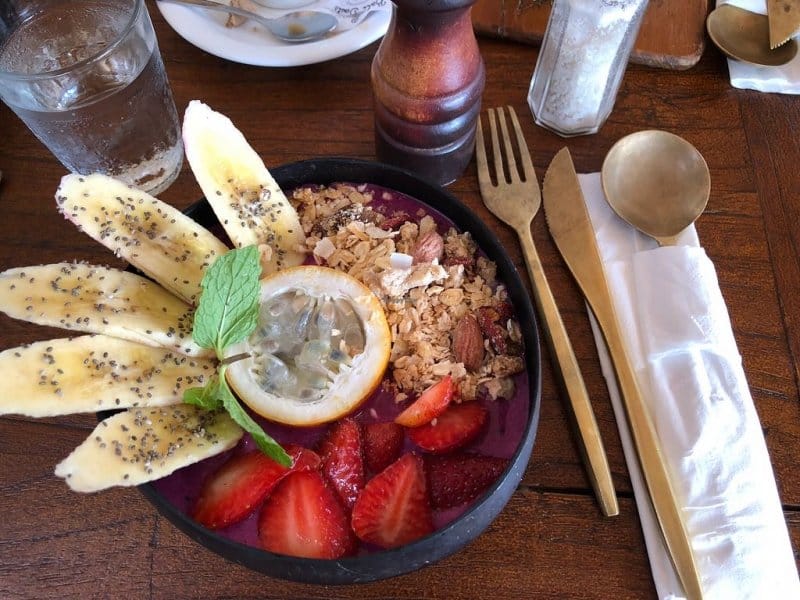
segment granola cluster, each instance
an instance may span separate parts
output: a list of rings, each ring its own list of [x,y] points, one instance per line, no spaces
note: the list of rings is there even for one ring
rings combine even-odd
[[[523,370],[521,333],[513,315],[504,286],[496,281],[495,263],[482,256],[470,234],[452,229],[440,234],[433,218],[422,211],[414,215],[372,208],[374,193],[385,193],[365,185],[336,184],[328,187],[297,189],[292,198],[306,235],[306,245],[318,263],[347,272],[369,287],[381,299],[392,333],[390,375],[398,401],[419,393],[449,373],[458,386],[460,401],[472,400],[483,395],[493,398],[510,398],[514,392],[513,375]],[[479,328],[464,325],[478,322]]]

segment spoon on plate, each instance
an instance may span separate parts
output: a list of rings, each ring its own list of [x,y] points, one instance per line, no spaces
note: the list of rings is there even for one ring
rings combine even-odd
[[[675,245],[680,234],[701,215],[707,204],[710,192],[710,174],[705,160],[696,148],[683,138],[665,131],[655,130],[645,130],[627,136],[616,142],[607,155],[602,166],[601,177],[604,193],[612,209],[624,220],[642,232],[656,239],[660,246]]]
[[[241,16],[259,23],[269,30],[279,40],[290,43],[307,42],[316,40],[324,36],[335,28],[337,24],[337,20],[333,15],[319,11],[305,10],[291,12],[276,18],[268,18],[250,11],[210,0],[158,0],[162,2],[195,6]]]
[[[774,49],[770,49],[769,23],[767,15],[754,13],[729,4],[724,4],[712,11],[707,18],[706,27],[711,39],[725,55],[736,60],[762,66],[780,66],[792,60],[798,52],[797,40],[792,39]]]

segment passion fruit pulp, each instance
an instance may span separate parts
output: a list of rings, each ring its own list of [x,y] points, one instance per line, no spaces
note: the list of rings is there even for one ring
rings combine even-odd
[[[388,364],[391,346],[391,334],[381,303],[371,290],[350,275],[327,267],[300,266],[273,273],[262,280],[259,323],[254,333],[245,341],[226,350],[225,357],[248,356],[232,363],[227,371],[228,382],[243,402],[262,417],[280,423],[297,426],[312,426],[332,421],[352,412],[365,401],[380,384]]]

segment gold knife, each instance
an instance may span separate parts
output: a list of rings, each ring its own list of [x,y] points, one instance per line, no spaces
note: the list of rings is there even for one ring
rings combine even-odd
[[[767,0],[767,9],[770,39],[770,48],[773,49],[785,43],[795,35],[800,34],[800,0]]]
[[[543,203],[547,223],[554,241],[587,300],[604,335],[617,375],[631,431],[652,504],[670,555],[688,598],[693,599],[702,598],[702,587],[692,547],[659,445],[656,431],[639,389],[613,304],[600,257],[595,236],[569,151],[564,147],[553,159],[545,175],[543,187]]]

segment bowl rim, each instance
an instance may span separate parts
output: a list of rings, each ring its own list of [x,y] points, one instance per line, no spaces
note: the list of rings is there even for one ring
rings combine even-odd
[[[195,541],[226,559],[271,577],[303,583],[332,585],[370,582],[402,575],[438,561],[456,552],[481,534],[502,511],[520,482],[530,458],[538,426],[541,398],[541,360],[538,324],[529,295],[513,263],[496,236],[476,214],[452,194],[437,184],[403,169],[378,162],[344,157],[328,157],[287,163],[269,170],[281,189],[288,190],[310,183],[325,185],[337,182],[366,183],[376,185],[406,194],[450,220],[462,231],[469,231],[483,252],[495,262],[499,279],[505,284],[519,323],[533,324],[521,327],[525,346],[525,359],[528,378],[530,402],[527,422],[520,441],[505,470],[489,488],[460,516],[428,536],[404,546],[335,560],[293,557],[273,553],[232,540],[199,524],[164,498],[150,482],[137,486],[142,494],[176,527]],[[202,223],[210,218],[216,220],[208,202],[203,198],[186,209],[185,213]]]

